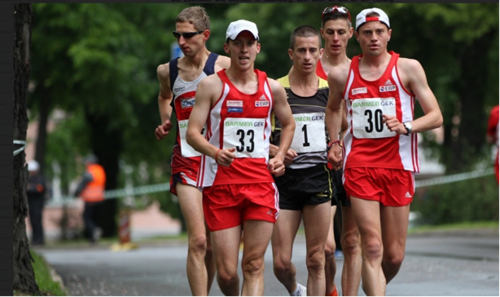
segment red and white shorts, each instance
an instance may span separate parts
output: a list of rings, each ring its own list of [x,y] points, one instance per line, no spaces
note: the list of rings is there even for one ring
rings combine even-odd
[[[279,211],[279,193],[274,182],[268,183],[244,184],[217,185],[209,187],[203,189],[203,205],[205,220],[210,231],[217,231],[232,228],[242,224],[245,220],[255,220],[268,221],[272,223],[276,222]]]
[[[379,201],[383,206],[406,206],[412,202],[415,190],[414,173],[410,171],[395,169],[357,167],[355,168],[349,168],[344,170],[344,186],[345,190],[349,196],[369,200]]]
[[[172,173],[170,181],[170,192],[177,196],[176,185],[178,183],[189,185],[196,187],[197,183],[197,177],[200,165],[200,157],[185,158],[176,153],[174,149],[174,154],[171,163]]]

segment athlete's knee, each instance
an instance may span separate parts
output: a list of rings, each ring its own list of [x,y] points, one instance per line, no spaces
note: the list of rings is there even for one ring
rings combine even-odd
[[[263,257],[250,257],[252,258],[243,259],[242,262],[242,269],[244,274],[251,274],[251,275],[263,273],[264,269],[264,261]]]
[[[292,270],[292,263],[290,258],[289,257],[285,257],[281,254],[280,254],[273,257],[273,270],[275,275],[278,276],[280,275],[287,274]]]
[[[395,270],[397,272],[401,266],[404,259],[404,251],[398,251],[400,250],[396,251],[392,251],[388,253],[384,254],[383,261],[384,266],[391,270]]]
[[[306,259],[306,265],[309,272],[310,273],[316,272],[319,273],[323,272],[325,264],[325,254],[324,250],[319,249],[311,251],[308,251]]]
[[[367,240],[366,241],[363,245],[362,249],[363,253],[368,260],[382,259],[383,252],[382,243],[380,239],[374,238],[372,238]]]
[[[345,257],[353,256],[357,255],[360,251],[360,241],[359,232],[355,231],[350,231],[352,232],[346,232],[341,238],[342,251],[343,251]]]
[[[326,259],[330,259],[335,256],[336,245],[334,240],[330,241],[327,241],[325,247],[325,257]]]
[[[238,281],[238,276],[236,271],[232,271],[223,269],[218,269],[217,272],[217,278],[218,282],[224,286],[229,286],[233,283],[237,281]]]
[[[189,247],[190,251],[197,252],[205,252],[207,249],[207,239],[205,234],[199,234],[201,235],[196,235],[190,236],[189,241]]]

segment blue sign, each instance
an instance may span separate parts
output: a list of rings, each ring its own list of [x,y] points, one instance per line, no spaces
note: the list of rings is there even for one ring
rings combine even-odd
[[[173,42],[171,45],[171,60],[176,58],[179,57],[183,57],[184,55],[181,50],[177,42]]]

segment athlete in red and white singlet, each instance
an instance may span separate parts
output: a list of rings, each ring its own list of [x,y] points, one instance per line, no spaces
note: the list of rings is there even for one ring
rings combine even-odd
[[[413,107],[415,99],[414,95],[405,90],[398,75],[396,66],[399,55],[391,51],[392,58],[385,72],[378,80],[372,81],[365,80],[360,76],[358,64],[361,56],[355,57],[352,60],[344,96],[346,101],[348,128],[344,140],[344,169],[356,167],[371,167],[397,169],[401,169],[415,172],[419,171],[417,148],[417,134],[401,135],[390,131],[383,123],[383,115],[395,115],[400,122],[412,121],[414,113]]]
[[[273,107],[273,98],[267,80],[267,74],[256,69],[255,72],[258,76],[259,89],[256,93],[251,95],[242,93],[230,82],[224,69],[217,73],[223,83],[223,93],[211,110],[208,118],[206,139],[214,146],[222,149],[236,147],[236,158],[229,167],[219,166],[212,157],[202,155],[200,170],[198,177],[198,187],[204,188],[215,185],[234,184],[259,183],[275,182],[267,166],[269,154],[269,139],[271,131],[270,115]]]

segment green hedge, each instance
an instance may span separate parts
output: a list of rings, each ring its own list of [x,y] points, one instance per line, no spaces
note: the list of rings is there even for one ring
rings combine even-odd
[[[499,188],[494,175],[490,175],[482,177],[448,184],[431,186],[417,189],[411,207],[411,211],[416,211],[420,213],[420,223],[431,225],[438,225],[465,222],[494,221],[499,221]]]

